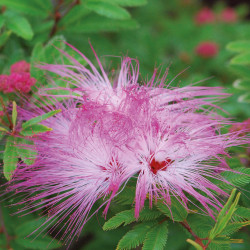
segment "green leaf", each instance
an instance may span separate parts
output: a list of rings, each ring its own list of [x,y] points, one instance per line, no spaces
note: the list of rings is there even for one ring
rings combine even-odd
[[[146,223],[142,223],[138,225],[137,225],[131,230],[125,234],[119,242],[117,248],[117,250],[119,250],[132,249],[137,247],[141,244],[142,244],[145,239],[147,232],[156,224],[153,222],[150,222]]]
[[[40,217],[42,218],[31,220],[30,220],[22,224],[15,227],[15,232],[17,236],[21,238],[22,237],[26,237],[33,232],[39,228],[46,220],[44,217]],[[39,229],[37,233],[41,232],[42,230],[43,229]]]
[[[15,242],[19,244],[19,245],[28,249],[36,250],[53,249],[61,247],[61,243],[55,239],[47,236],[45,236],[45,237],[37,239],[31,240],[33,239],[23,238],[19,238],[15,239]]]
[[[220,235],[224,235],[229,236],[234,233],[241,229],[242,228],[246,226],[250,225],[250,221],[245,221],[247,222],[241,222],[231,223],[226,226],[220,234]]]
[[[126,186],[122,192],[116,197],[115,198],[115,202],[122,205],[130,205],[134,203],[135,197],[135,185],[134,187],[130,187]]]
[[[157,202],[157,208],[164,214],[174,221],[184,221],[186,218],[188,214],[187,210],[186,209],[183,204],[178,201],[175,197],[171,197],[171,205],[169,205],[169,208],[167,205],[160,201]]]
[[[250,80],[243,80],[237,79],[239,80],[234,81],[233,86],[238,89],[243,90],[250,90]]]
[[[231,206],[233,202],[234,197],[236,193],[236,189],[234,188],[231,192],[230,196],[227,201],[223,208],[221,210],[218,216],[217,217],[217,223],[222,220],[227,213]]]
[[[235,73],[239,75],[243,78],[250,79],[250,71],[248,66],[242,65],[230,65],[230,69],[234,71]]]
[[[2,28],[5,23],[5,19],[4,19],[3,15],[0,15],[0,30]]]
[[[10,32],[9,30],[4,32],[0,35],[0,47],[4,45],[6,44],[4,43],[6,43],[8,39],[11,34],[11,30]]]
[[[147,234],[146,237],[145,241],[143,242],[143,246],[142,250],[163,250],[166,244],[168,236],[168,231],[167,222],[165,221],[159,224],[158,224],[150,229]]]
[[[203,249],[199,244],[194,241],[190,239],[185,240],[196,248],[195,249],[199,250],[203,250]]]
[[[233,221],[241,222],[247,219],[248,220],[250,220],[250,209],[245,207],[237,207],[237,209],[234,214]]]
[[[247,94],[244,94],[240,96],[239,95],[238,102],[243,103],[250,103],[250,93],[245,93]]]
[[[140,213],[139,216],[138,221],[147,221],[154,220],[162,215],[163,214],[159,211],[153,208],[152,209],[148,208],[144,208]]]
[[[231,51],[237,52],[250,51],[250,41],[234,41],[236,42],[232,42],[227,45],[226,48]]]
[[[127,6],[132,7],[145,5],[147,2],[147,0],[110,0],[114,3],[118,4],[122,6]]]
[[[208,247],[208,250],[229,250],[231,249],[230,246],[231,243],[229,238],[227,237],[219,237],[215,239],[211,241],[211,242]]]
[[[48,13],[52,13],[53,11],[53,5],[51,0],[42,0],[44,1],[38,0],[33,0],[33,1],[37,7],[42,9]]]
[[[243,65],[249,65],[250,63],[250,52],[248,52],[244,53],[246,52],[242,53],[236,56],[231,59],[230,64]]]
[[[32,125],[27,127],[21,131],[19,132],[24,136],[32,136],[37,134],[46,132],[51,131],[52,131],[52,128],[50,128],[41,124],[34,124]]]
[[[30,126],[38,123],[49,118],[50,117],[62,111],[61,109],[57,109],[59,110],[54,110],[44,114],[40,116],[35,117],[27,121],[22,124],[22,128],[25,129]]]
[[[16,138],[11,136],[9,136],[6,143],[3,158],[4,165],[3,169],[4,175],[7,180],[10,180],[14,170],[16,169],[18,161],[18,154],[16,148]]]
[[[23,162],[28,165],[32,165],[34,162],[36,158],[37,152],[35,149],[34,143],[32,141],[22,138],[18,138],[18,144],[16,148],[17,151]]]
[[[12,116],[13,130],[15,129],[17,116],[17,106],[15,101],[13,101],[12,106]]]
[[[38,22],[40,23],[36,22],[32,23],[33,30],[36,35],[38,35],[38,33],[45,33],[49,33],[52,28],[54,24],[54,21],[52,20],[47,20],[42,22]],[[42,34],[44,35],[46,35],[44,34]],[[49,34],[46,34],[47,35]]]
[[[30,59],[31,65],[30,72],[31,76],[35,78],[40,80],[41,77],[44,81],[44,78],[41,70],[35,67],[35,65],[41,62],[45,62],[44,48],[42,44],[43,43],[37,43],[34,47],[31,54],[31,61]]]
[[[78,21],[82,18],[88,15],[91,11],[84,6],[83,4],[80,4],[75,6],[58,22],[59,26],[62,26],[67,27],[67,26],[71,27],[72,24]]]
[[[227,214],[222,218],[218,224],[218,233],[216,234],[220,234],[223,229],[225,228],[232,216],[236,209],[236,207],[238,203],[241,193],[238,193],[235,199],[235,200],[227,212]]]
[[[64,36],[62,35],[59,35],[55,36],[51,39],[49,41],[46,45],[44,49],[45,62],[48,63],[58,63],[59,59],[60,61],[62,57],[62,53],[57,49],[65,50],[66,46],[65,43],[66,41]]]
[[[0,142],[2,140],[5,135],[6,134],[0,131]]]
[[[122,19],[122,20],[131,18],[130,17],[130,15],[128,11],[118,6],[111,3],[99,1],[94,1],[92,0],[91,2],[87,2],[86,5],[87,8],[92,11],[96,12],[97,14],[105,16],[109,18],[118,19]]]
[[[106,222],[105,223],[103,227],[103,230],[111,230],[117,228],[123,224],[125,226],[137,220],[135,217],[135,213],[134,209],[129,209],[131,210],[126,210],[119,213],[114,216]],[[140,213],[140,217],[137,219],[140,221],[146,221],[153,220],[161,216],[161,214],[159,211],[148,209],[150,208],[144,208]]]
[[[240,197],[240,193],[238,193],[234,201],[233,200],[236,193],[236,189],[233,189],[229,198],[225,205],[220,212],[217,218],[217,221],[215,225],[212,230],[211,230],[209,235],[209,239],[213,240],[215,237],[221,233],[228,223],[236,209],[236,207],[238,203]]]
[[[240,168],[236,168],[233,170],[240,173],[230,172],[232,171],[226,171],[220,174],[227,180],[227,181],[231,183],[231,185],[224,182],[220,182],[218,185],[220,186],[218,187],[224,188],[229,187],[233,185],[233,186],[242,187],[246,185],[250,182],[250,170],[249,168],[241,167]]]
[[[2,127],[0,127],[0,131],[3,132],[8,132],[8,130]]]
[[[35,4],[35,1],[25,0],[0,0],[0,6],[4,6],[11,10],[13,10],[24,13],[29,15],[41,17],[47,17],[48,13],[49,12],[47,12],[39,6]],[[46,0],[47,3],[48,0]]]
[[[139,26],[138,22],[132,19],[124,20],[115,20],[105,17],[96,15],[92,15],[88,17],[87,17],[74,25],[70,27],[65,30],[72,34],[73,33],[79,34],[92,32],[97,33],[101,31],[117,31],[125,29],[135,29],[139,27]]]
[[[213,219],[209,216],[202,215],[198,214],[190,214],[187,218],[188,225],[189,225],[196,234],[198,237],[203,238],[207,237],[208,233],[210,232],[213,227],[215,223]]]
[[[119,213],[114,216],[106,222],[105,223],[103,227],[103,230],[111,230],[117,228],[123,224],[126,225],[131,223],[135,221],[134,212],[135,214],[134,209],[130,209],[132,210],[126,210]]]
[[[13,12],[7,11],[6,12],[5,10],[4,15],[6,18],[7,19],[6,26],[17,35],[27,40],[31,40],[33,36],[34,35],[30,24],[26,18],[17,14]]]

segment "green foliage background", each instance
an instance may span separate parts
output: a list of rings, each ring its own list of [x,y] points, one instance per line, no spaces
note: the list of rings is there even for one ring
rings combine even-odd
[[[84,64],[84,60],[61,41],[66,41],[76,47],[97,64],[89,44],[90,41],[110,75],[115,74],[121,57],[125,55],[138,59],[140,63],[141,83],[151,76],[155,66],[159,67],[159,72],[164,73],[166,68],[170,66],[168,80],[172,85],[181,86],[200,81],[203,86],[225,86],[226,91],[233,94],[222,106],[237,121],[246,120],[250,114],[250,75],[249,71],[250,59],[250,22],[246,17],[249,12],[248,5],[240,5],[235,9],[238,15],[238,21],[234,23],[217,22],[198,26],[194,21],[194,16],[202,7],[202,1],[190,0],[167,1],[163,0],[21,0],[0,0],[1,13],[0,18],[0,74],[9,74],[10,66],[17,61],[26,60],[32,64],[31,75],[37,79],[37,87],[44,85],[51,86],[44,78],[44,73],[34,65],[41,62],[54,63],[67,63],[57,48],[65,50]],[[70,249],[94,250],[99,249],[115,249],[118,243],[118,249],[139,248],[143,243],[143,249],[167,249],[171,250],[194,249],[185,239],[193,237],[177,223],[186,220],[200,237],[205,237],[217,224],[209,218],[195,214],[187,214],[176,205],[175,223],[170,220],[157,224],[163,214],[171,218],[169,211],[160,203],[153,211],[145,209],[136,224],[131,205],[133,198],[127,189],[116,199],[111,206],[108,218],[113,218],[105,223],[100,211],[88,222],[79,239]],[[55,235],[50,236],[44,232],[33,241],[40,230],[30,237],[25,237],[41,226],[45,219],[37,214],[22,216],[14,215],[18,208],[8,206],[18,201],[3,198],[1,202],[0,249],[24,250],[29,249],[65,249],[57,239],[51,241]],[[250,244],[245,227],[237,233],[240,228],[247,225],[245,221],[249,219],[249,210],[242,206],[249,207],[249,201],[246,197],[249,186],[249,168],[238,159],[242,156],[249,161],[249,157],[244,149],[232,149],[233,158],[229,162],[231,167],[248,175],[241,176],[225,173],[227,179],[233,184],[242,188],[242,197],[236,210],[217,242],[212,244],[209,249],[247,249]],[[3,176],[10,178],[6,173],[15,169],[15,165],[19,158],[31,165],[34,153],[23,149],[9,151],[10,145],[23,142],[15,142],[12,136],[6,136],[10,131],[1,130],[0,157],[5,163]],[[207,59],[199,57],[195,52],[196,46],[203,41],[215,41],[219,46],[219,52],[215,57]],[[21,134],[28,137],[30,131],[39,133],[50,129],[38,123],[53,114],[47,114],[47,117],[23,123]],[[4,102],[18,100],[14,94],[6,95],[0,92]],[[221,1],[212,8],[216,14],[226,7]],[[244,243],[230,244],[226,236],[229,235],[234,239],[244,239]],[[34,87],[32,96],[36,99],[36,92]],[[5,184],[6,180],[2,178],[1,183]],[[233,188],[227,187],[229,193]],[[30,144],[26,139],[25,143]]]

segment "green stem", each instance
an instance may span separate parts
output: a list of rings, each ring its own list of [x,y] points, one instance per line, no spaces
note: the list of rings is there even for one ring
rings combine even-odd
[[[0,230],[3,231],[4,234],[6,239],[7,244],[6,249],[11,249],[10,242],[10,236],[9,236],[5,226],[3,216],[1,206],[0,208]]]

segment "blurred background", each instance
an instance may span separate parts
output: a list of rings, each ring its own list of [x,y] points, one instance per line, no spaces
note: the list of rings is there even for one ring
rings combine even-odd
[[[37,86],[49,84],[44,78],[44,72],[39,71],[34,65],[41,62],[54,63],[63,63],[64,59],[56,47],[65,50],[85,64],[84,60],[61,41],[66,41],[82,52],[97,65],[94,55],[89,43],[93,46],[105,69],[112,77],[119,69],[121,57],[126,56],[138,59],[140,64],[140,82],[145,82],[150,78],[156,66],[161,76],[169,66],[167,81],[173,86],[183,86],[194,83],[205,86],[223,86],[232,96],[220,105],[236,120],[240,122],[247,120],[250,114],[250,11],[250,1],[236,0],[226,1],[206,0],[176,0],[172,1],[158,0],[14,0],[0,0],[1,13],[0,18],[0,71],[2,75],[9,75],[11,65],[22,60],[31,63],[30,74],[37,80]],[[47,246],[51,240],[50,236],[37,240],[23,239],[27,234],[35,230],[38,224],[37,215],[30,215],[19,218],[8,214],[15,212],[15,208],[8,208],[8,201],[1,201],[0,249],[46,249],[65,248],[54,242]],[[112,232],[102,232],[103,219],[100,211],[88,224],[77,242],[73,243],[69,249],[95,250],[100,249],[115,249],[117,243],[127,229],[124,227]],[[189,249],[185,241],[186,234],[178,225],[172,224],[166,249],[173,250]],[[6,93],[0,79],[0,96],[7,102],[16,98],[15,93]],[[245,244],[234,244],[233,249],[249,249],[247,233],[243,231],[239,233],[245,240]]]

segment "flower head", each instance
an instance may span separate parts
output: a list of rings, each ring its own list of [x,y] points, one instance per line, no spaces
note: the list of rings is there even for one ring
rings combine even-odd
[[[203,8],[196,14],[195,19],[195,23],[199,25],[211,23],[214,23],[216,19],[214,12],[210,9],[206,7],[204,8]]]
[[[29,69],[30,71],[30,64],[24,61],[19,61],[11,66],[11,74],[9,75],[0,75],[0,91],[2,91],[5,93],[11,93],[17,91],[18,91],[22,93],[27,93],[31,91],[31,86],[32,86],[36,83],[36,79],[30,76]]]
[[[30,64],[23,60],[21,61],[19,61],[12,65],[10,69],[11,73],[19,73],[30,72]]]
[[[32,86],[36,83],[36,79],[31,77],[30,78],[30,73],[23,72],[21,73],[13,73],[9,76],[9,80],[11,83],[12,88],[17,91],[19,91],[23,93],[27,93],[31,91],[31,86]]]
[[[229,23],[233,23],[237,22],[238,18],[237,12],[232,8],[228,8],[230,7],[226,8],[223,10],[222,11],[219,16],[219,17],[222,22]]]
[[[58,219],[55,227],[61,223],[66,219],[68,219],[63,228],[65,232],[62,237],[66,242],[71,242],[75,236],[80,234],[83,226],[92,215],[90,214],[97,212],[101,207],[105,206],[104,215],[106,215],[111,201],[118,191],[121,186],[133,175],[138,171],[136,168],[132,169],[128,167],[129,162],[133,160],[133,154],[124,145],[131,135],[127,132],[132,130],[130,118],[118,114],[120,113],[107,112],[105,107],[97,104],[87,103],[83,106],[79,107],[79,101],[74,101],[62,104],[57,104],[57,108],[61,108],[61,112],[43,122],[43,125],[48,126],[54,130],[29,138],[34,142],[37,153],[35,164],[28,166],[21,162],[16,170],[12,180],[13,185],[10,186],[10,190],[17,190],[18,193],[25,193],[29,195],[19,204],[26,204],[22,211],[23,212],[29,209],[33,211],[40,209],[45,209],[49,216],[46,224]],[[44,114],[44,109],[36,109],[29,111],[20,109],[19,112],[25,120]],[[91,211],[92,207],[99,201],[99,208],[95,211]]]
[[[167,206],[171,207],[171,197],[176,197],[187,210],[190,202],[190,195],[199,202],[205,212],[213,217],[213,208],[218,209],[222,206],[218,196],[227,194],[213,183],[212,179],[226,181],[216,172],[229,170],[228,166],[220,166],[224,161],[223,155],[227,155],[226,151],[228,147],[246,143],[246,137],[238,137],[239,132],[233,132],[226,134],[221,134],[221,127],[232,122],[216,114],[215,110],[220,107],[213,103],[228,96],[218,88],[190,86],[180,88],[165,86],[166,73],[162,79],[156,78],[156,70],[147,84],[140,85],[138,81],[138,62],[126,57],[122,62],[120,71],[116,79],[113,83],[109,80],[98,58],[101,74],[84,55],[79,52],[90,65],[91,71],[70,56],[63,52],[74,64],[70,65],[43,65],[39,67],[55,73],[68,83],[68,87],[63,88],[73,93],[68,95],[69,101],[61,104],[55,102],[54,105],[32,110],[20,110],[19,113],[23,115],[23,120],[43,114],[47,110],[59,108],[63,111],[41,123],[53,129],[47,133],[40,134],[32,139],[38,152],[37,158],[34,164],[30,166],[20,163],[13,177],[11,189],[28,194],[22,203],[26,204],[26,209],[36,210],[42,208],[46,210],[49,216],[46,223],[57,219],[57,226],[63,221],[67,221],[64,227],[65,232],[62,237],[69,241],[79,234],[86,221],[91,217],[93,204],[98,204],[98,209],[94,213],[105,205],[104,214],[106,214],[113,198],[132,176],[137,178],[135,198],[135,217],[139,216],[140,211],[144,206],[145,200],[149,198],[150,206],[159,199],[164,201]],[[72,90],[69,85],[75,86]]]
[[[14,87],[10,78],[9,75],[0,75],[0,91],[3,91],[5,93],[9,93],[14,92]]]
[[[218,53],[219,47],[218,49],[218,44],[214,42],[209,41],[205,41],[198,44],[195,50],[197,55],[198,55],[203,58],[211,58],[215,57]]]

